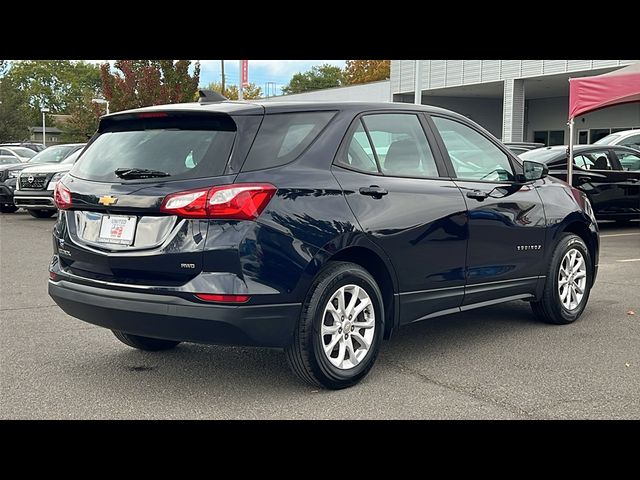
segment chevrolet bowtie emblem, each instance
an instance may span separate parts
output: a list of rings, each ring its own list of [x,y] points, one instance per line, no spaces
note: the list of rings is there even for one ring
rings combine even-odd
[[[116,203],[118,199],[116,197],[108,196],[103,196],[99,198],[98,203],[99,203],[106,206],[112,205]]]

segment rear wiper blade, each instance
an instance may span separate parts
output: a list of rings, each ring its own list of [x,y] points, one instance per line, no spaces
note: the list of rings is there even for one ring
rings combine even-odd
[[[143,178],[147,178],[166,177],[171,175],[166,172],[151,169],[133,168],[117,168],[114,173],[119,177],[125,179],[129,179],[134,178],[138,179]]]

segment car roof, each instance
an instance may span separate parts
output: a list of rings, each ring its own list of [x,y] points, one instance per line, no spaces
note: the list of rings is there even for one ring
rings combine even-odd
[[[442,113],[462,118],[466,118],[459,114],[442,108],[426,105],[418,105],[410,103],[388,102],[336,102],[306,101],[302,102],[288,101],[263,102],[259,100],[246,101],[198,102],[158,105],[123,111],[104,116],[103,119],[125,114],[159,111],[201,111],[218,112],[236,115],[252,115],[266,113],[276,113],[330,110],[348,110],[356,112],[363,111],[380,110],[397,111],[401,110],[420,111],[431,113]]]

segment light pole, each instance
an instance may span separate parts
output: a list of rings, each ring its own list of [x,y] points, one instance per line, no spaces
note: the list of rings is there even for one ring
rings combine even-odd
[[[45,147],[46,147],[46,122],[45,117],[46,119],[46,113],[49,112],[49,108],[45,107],[41,107],[42,117],[42,142]]]
[[[106,104],[106,114],[109,115],[109,103],[107,100],[99,98],[94,98],[93,100],[92,98],[92,103],[102,104]]]

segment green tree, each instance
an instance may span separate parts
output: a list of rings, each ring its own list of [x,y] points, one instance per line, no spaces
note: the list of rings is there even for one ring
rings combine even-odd
[[[5,71],[0,67],[0,142],[22,141],[29,139],[29,132],[28,127],[33,125],[30,121],[30,111],[27,94],[16,87],[11,78],[1,72]]]
[[[347,60],[344,73],[344,79],[346,84],[358,84],[382,80],[390,78],[390,60]]]
[[[294,74],[288,85],[282,88],[283,94],[295,94],[313,90],[337,87],[343,85],[343,72],[339,67],[326,64],[319,66],[313,66],[308,72]]]
[[[238,85],[225,85],[224,93],[222,93],[222,87],[221,83],[215,82],[211,82],[206,88],[223,94],[227,99],[232,100],[238,100]],[[262,98],[262,89],[258,86],[253,83],[249,83],[249,85],[243,89],[243,99],[248,100]]]
[[[119,60],[114,63],[115,72],[112,72],[109,63],[102,64],[100,68],[101,72],[102,88],[105,97],[110,103],[110,110],[114,112],[122,110],[160,104],[188,102],[194,100],[198,86],[200,70],[199,62],[195,63],[193,75],[188,72],[191,62],[187,60]]]
[[[66,114],[70,105],[81,101],[87,91],[95,95],[99,93],[101,85],[99,67],[95,65],[81,61],[77,62],[66,60],[30,60],[13,62],[7,75],[11,78],[14,85],[27,95],[29,104],[32,109],[33,121],[37,121],[42,106],[48,107],[52,113]]]

